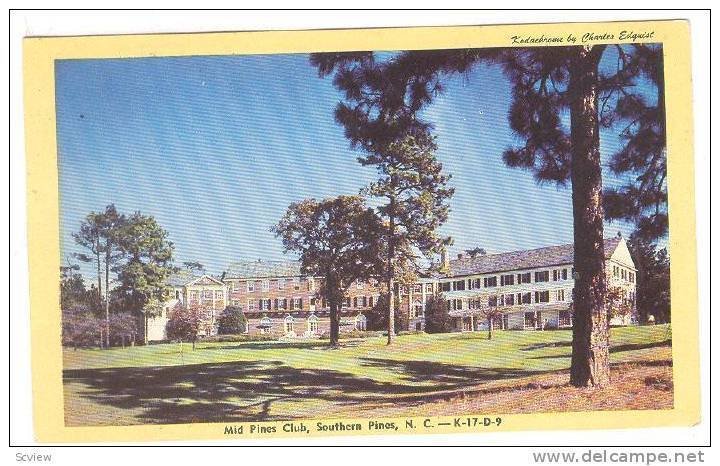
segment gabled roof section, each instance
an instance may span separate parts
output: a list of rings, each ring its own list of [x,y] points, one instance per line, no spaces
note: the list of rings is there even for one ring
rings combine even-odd
[[[198,275],[188,270],[179,270],[171,275],[168,279],[168,285],[174,287],[179,287],[193,285],[211,284],[212,285],[223,285],[223,282],[216,278],[206,274]]]
[[[201,285],[224,285],[224,283],[218,279],[208,275],[203,275],[199,277],[186,284],[186,286]]]
[[[227,268],[222,277],[223,280],[232,279],[263,278],[268,278],[297,277],[301,276],[301,265],[299,261],[266,261],[259,260],[255,261],[240,261],[230,264]]]
[[[564,265],[572,265],[574,261],[574,244],[566,244],[535,249],[484,255],[451,260],[449,264],[449,273],[440,276],[444,278],[460,276],[483,274]],[[609,259],[623,238],[616,237],[604,240],[604,251],[605,259]]]

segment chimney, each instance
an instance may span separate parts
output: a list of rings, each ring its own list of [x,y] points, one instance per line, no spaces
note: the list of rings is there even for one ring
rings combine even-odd
[[[445,271],[449,271],[449,255],[446,247],[443,247],[442,251],[441,252],[441,269]]]

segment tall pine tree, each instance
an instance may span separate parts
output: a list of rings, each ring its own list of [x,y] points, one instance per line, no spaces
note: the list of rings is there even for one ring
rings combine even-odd
[[[383,222],[385,250],[385,264],[381,273],[388,295],[388,344],[392,344],[395,336],[395,310],[396,284],[409,284],[423,265],[422,260],[430,258],[440,253],[441,249],[450,243],[450,238],[440,236],[437,229],[447,220],[449,209],[447,201],[454,194],[454,189],[448,186],[449,176],[442,173],[442,165],[435,157],[436,144],[428,134],[419,133],[382,145],[378,145],[359,158],[361,165],[376,166],[380,178],[366,189],[369,195],[379,199],[380,203],[376,209]]]

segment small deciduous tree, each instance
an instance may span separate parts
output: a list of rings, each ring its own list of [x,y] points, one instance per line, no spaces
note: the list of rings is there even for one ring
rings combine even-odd
[[[340,196],[321,200],[309,199],[291,204],[284,215],[272,230],[281,238],[286,252],[299,253],[302,272],[308,275],[322,278],[319,289],[318,295],[326,299],[330,308],[330,345],[334,347],[339,345],[340,306],[349,287],[358,280],[369,280],[379,271],[381,224],[377,215],[365,205],[364,200],[359,196]]]
[[[202,313],[200,309],[194,307],[186,308],[179,307],[172,312],[166,326],[166,330],[167,338],[174,341],[185,342],[192,342],[192,347],[194,350],[202,322]]]
[[[607,305],[608,319],[619,318],[624,322],[631,314],[633,308],[626,295],[623,289],[619,287],[609,287],[607,295]]]
[[[493,336],[494,324],[495,320],[502,317],[503,313],[502,309],[499,305],[497,296],[494,296],[494,305],[492,306],[487,303],[483,300],[479,300],[480,310],[480,315],[485,319],[487,327],[488,333],[488,340],[491,340]]]

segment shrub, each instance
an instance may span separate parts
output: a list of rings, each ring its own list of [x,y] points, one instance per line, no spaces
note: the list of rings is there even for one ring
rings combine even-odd
[[[95,346],[101,346],[104,327],[104,321],[96,318],[86,307],[78,306],[62,311],[62,344],[66,346],[72,346],[73,348]]]
[[[383,331],[365,331],[353,330],[351,331],[344,331],[340,333],[340,339],[351,339],[379,337],[387,334]],[[325,332],[318,336],[319,339],[329,339],[329,333]]]
[[[218,320],[218,334],[223,335],[232,335],[243,334],[246,330],[248,324],[243,312],[239,307],[229,306],[223,311]]]
[[[452,331],[452,321],[447,308],[447,303],[441,292],[438,292],[428,297],[426,302],[425,321],[425,331],[428,333],[444,333]]]
[[[129,313],[110,314],[110,341],[111,345],[120,345],[124,347],[127,344],[132,344],[134,345],[138,331],[137,318]]]
[[[387,294],[384,293],[380,295],[372,309],[368,312],[367,319],[367,327],[369,330],[382,331],[387,331],[388,311],[388,306],[389,300]],[[395,298],[394,315],[394,321],[395,333],[405,329],[408,327],[408,321],[406,313],[401,312],[400,307],[400,303],[397,295]]]
[[[242,342],[265,341],[270,341],[277,340],[277,336],[274,336],[270,334],[258,334],[254,335],[240,334],[230,334],[228,335],[218,335],[205,337],[201,340],[204,342]]]

